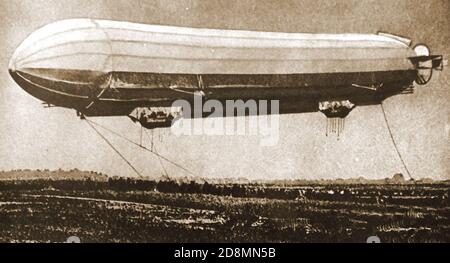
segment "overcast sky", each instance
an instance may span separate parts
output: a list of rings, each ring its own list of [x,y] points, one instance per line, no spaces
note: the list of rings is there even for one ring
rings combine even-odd
[[[271,1],[254,0],[226,1],[174,1],[86,0],[80,1],[62,0],[0,0],[0,110],[0,170],[23,169],[73,169],[101,171],[110,175],[135,176],[132,170],[82,121],[77,118],[73,109],[44,109],[39,101],[26,93],[13,82],[7,71],[8,62],[14,50],[26,36],[45,24],[61,19],[86,17],[180,26],[291,32],[344,33],[375,33],[379,30],[408,37],[416,43],[426,43],[434,52],[448,56],[450,52],[450,0],[378,1],[345,0]],[[164,155],[204,177],[247,177],[251,179],[274,178],[346,178],[350,177],[385,178],[399,172],[405,173],[392,145],[379,105],[355,109],[347,118],[344,133],[339,140],[325,136],[326,118],[320,113],[281,116],[280,121],[280,141],[275,147],[260,147],[260,138],[255,136],[174,136],[168,131],[155,132],[156,147]],[[400,150],[413,176],[417,178],[426,177],[441,179],[449,179],[449,122],[450,74],[448,70],[435,75],[432,82],[425,86],[418,87],[414,95],[397,96],[387,100],[384,105]],[[114,142],[144,175],[154,177],[161,176],[161,165],[154,157],[116,138],[110,137]],[[127,118],[98,118],[101,123],[118,130],[137,140],[140,129]],[[170,176],[185,176],[178,168],[165,163]]]

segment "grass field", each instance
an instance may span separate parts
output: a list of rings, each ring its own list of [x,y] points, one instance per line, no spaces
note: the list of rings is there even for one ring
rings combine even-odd
[[[163,182],[123,179],[110,179],[104,178],[75,180],[69,177],[62,180],[36,178],[19,181],[0,180],[0,242],[65,242],[69,236],[78,236],[82,242],[365,242],[367,237],[376,235],[384,242],[450,242],[450,228],[449,183],[369,184],[316,184],[300,185],[222,184]]]

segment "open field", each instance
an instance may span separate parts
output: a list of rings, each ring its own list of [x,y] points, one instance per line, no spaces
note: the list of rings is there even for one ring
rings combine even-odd
[[[68,180],[35,179],[19,181],[0,181],[0,242],[63,242],[70,236],[78,236],[82,242],[210,242],[364,242],[368,236],[377,235],[384,242],[450,242],[450,229],[449,183],[434,184],[310,185],[281,186],[252,184],[238,185],[224,184],[161,182],[141,180]]]

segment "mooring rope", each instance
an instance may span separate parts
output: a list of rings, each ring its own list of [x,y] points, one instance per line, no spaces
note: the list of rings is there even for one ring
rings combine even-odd
[[[133,170],[138,176],[142,177],[141,173],[124,157],[117,148],[115,148],[113,144],[104,136],[98,131],[90,121],[86,119],[86,120],[88,124],[103,140],[119,155]]]
[[[152,141],[152,152],[155,152],[158,159],[163,170],[166,177],[169,177],[168,173],[157,150],[156,149],[153,144],[153,139]],[[148,139],[150,139],[149,134],[148,136],[147,130],[144,130],[146,134]]]
[[[139,147],[160,158],[190,174],[194,176],[196,175],[193,172],[179,164],[174,162],[162,155],[155,151],[153,151],[144,146],[137,143],[119,133],[100,124],[86,118],[85,120],[93,125],[95,125],[121,138],[134,145]],[[166,169],[163,166],[164,170]],[[167,172],[165,172],[166,174],[167,176]]]
[[[414,178],[412,177],[410,172],[406,165],[406,164],[400,152],[393,136],[393,134],[388,121],[386,113],[382,102],[381,104],[380,104],[384,119],[390,136],[391,140],[396,151],[398,156],[402,163],[404,168],[408,175],[410,179],[414,180]]]

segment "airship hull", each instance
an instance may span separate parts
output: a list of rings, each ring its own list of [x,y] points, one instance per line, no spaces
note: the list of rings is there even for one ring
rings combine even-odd
[[[416,77],[417,69],[409,58],[416,55],[405,41],[381,35],[345,34],[302,34],[202,29],[147,25],[124,22],[86,19],[76,19],[57,22],[41,28],[24,41],[15,52],[10,64],[10,73],[19,85],[32,95],[50,104],[77,109],[87,115],[106,116],[127,114],[135,108],[143,106],[168,106],[177,99],[192,99],[193,95],[201,90],[208,99],[226,100],[247,99],[262,100],[280,100],[280,112],[295,112],[318,111],[318,101],[348,99],[359,105],[377,104],[387,97],[400,92],[411,84]],[[375,86],[380,87],[375,91],[370,88]]]

